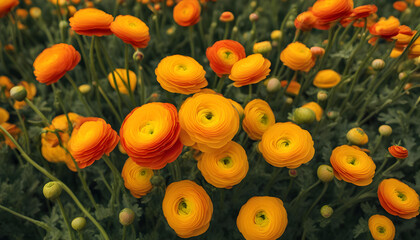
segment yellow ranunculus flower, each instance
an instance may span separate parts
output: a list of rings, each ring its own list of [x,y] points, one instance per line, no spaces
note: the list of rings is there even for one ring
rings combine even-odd
[[[245,116],[242,122],[242,126],[244,130],[252,140],[261,140],[262,136],[266,130],[270,127],[275,124],[275,117],[273,112],[268,103],[260,99],[254,99],[245,106],[244,113]]]
[[[372,236],[374,240],[393,240],[395,236],[395,227],[393,223],[390,219],[385,216],[377,214],[370,217],[368,223],[369,229]]]
[[[325,69],[327,70],[322,70],[318,72],[313,81],[313,85],[319,88],[327,89],[335,86],[341,81],[341,77],[338,73],[331,69]]]
[[[309,132],[290,122],[284,123],[277,123],[272,126],[263,134],[261,142],[259,144],[259,149],[266,161],[272,165],[278,167],[286,167],[290,169],[295,169],[301,165],[310,161],[313,157],[315,152],[313,140]]]
[[[123,167],[121,175],[124,181],[124,185],[130,192],[135,198],[139,198],[147,194],[153,187],[150,181],[154,174],[150,168],[143,167],[138,165],[130,158],[128,158],[125,163]]]
[[[135,73],[133,71],[129,70],[127,79],[127,70],[125,69],[117,68],[113,73],[109,73],[108,76],[108,80],[112,88],[116,89],[116,87],[115,83],[116,81],[118,89],[120,93],[128,95],[129,93],[127,86],[129,86],[132,92],[133,91],[134,91],[136,87],[137,81],[137,77]],[[114,75],[115,76],[115,82],[114,80]]]
[[[246,175],[248,171],[249,167],[247,156],[245,151],[241,145],[235,142],[231,141],[222,148],[215,152],[205,153],[202,154],[202,158],[198,161],[197,166],[200,170],[203,176],[207,182],[218,188],[225,188],[229,189],[233,186],[240,183]]]
[[[312,54],[311,50],[305,45],[299,42],[295,42],[290,44],[281,52],[280,59],[283,63],[286,67],[287,66],[293,70],[298,71],[298,70],[302,71],[307,72],[315,65],[315,59]]]

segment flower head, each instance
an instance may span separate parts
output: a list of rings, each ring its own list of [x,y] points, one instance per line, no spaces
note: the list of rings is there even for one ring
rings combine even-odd
[[[375,173],[376,166],[371,157],[370,157],[364,152],[358,148],[346,145],[341,145],[343,146],[336,147],[332,152],[330,159],[331,164],[334,169],[334,173],[337,179],[352,183],[358,186],[365,186],[370,184]]]
[[[335,86],[341,81],[341,77],[338,73],[331,69],[326,69],[328,70],[322,70],[318,72],[313,81],[313,85],[317,86],[315,87],[326,89],[331,88]]]
[[[388,19],[382,18],[376,23],[372,25],[369,29],[370,33],[373,35],[380,36],[381,38],[388,39],[392,37],[397,35],[399,32],[400,23],[398,19],[391,15]]]
[[[262,139],[258,146],[260,151],[267,162],[276,167],[286,167],[290,169],[296,169],[302,164],[309,162],[313,157],[315,152],[313,140],[309,132],[290,122],[284,123],[277,123],[266,130],[262,137]]]
[[[181,153],[183,146],[179,138],[180,132],[180,126],[177,111],[175,106],[169,103],[152,102],[136,108],[126,116],[120,130],[121,144],[133,161],[141,166],[153,169],[160,169],[164,167],[169,163],[174,162]]]
[[[260,99],[254,99],[248,103],[245,107],[244,112],[244,118],[242,122],[242,126],[244,130],[252,140],[261,140],[262,136],[266,130],[270,127],[275,124],[275,117],[273,112],[268,103]]]
[[[306,11],[299,14],[294,21],[294,24],[296,28],[302,31],[310,31],[315,25],[318,20],[317,17],[315,17],[312,11]]]
[[[280,238],[284,232],[288,223],[287,214],[282,201],[278,198],[274,197],[263,196],[259,197],[251,197],[241,208],[236,221],[238,229],[241,232],[245,239],[260,240],[272,240]]]
[[[111,35],[112,31],[110,30],[110,26],[114,19],[112,15],[108,14],[101,10],[94,8],[85,8],[77,11],[69,20],[71,29],[80,35],[93,36],[98,36]]]
[[[257,83],[265,79],[270,72],[271,62],[260,54],[253,54],[236,62],[233,66],[230,73],[229,78],[235,83],[233,84],[235,87],[239,87],[243,86]]]
[[[76,67],[81,59],[79,52],[77,52],[73,46],[64,43],[60,43],[52,46],[52,47],[45,49],[38,55],[33,64],[34,70],[34,75],[36,76],[36,80],[47,85],[57,82],[61,78],[69,71]]]
[[[206,55],[210,63],[210,66],[214,72],[220,76],[226,74],[230,74],[233,66],[236,62],[242,59],[246,56],[244,47],[238,42],[233,40],[221,40],[216,42],[210,47],[206,51]]]
[[[379,185],[377,193],[381,205],[389,214],[400,217],[406,219],[410,219],[416,217],[419,213],[420,202],[419,197],[415,190],[411,188],[406,184],[393,178],[383,180]]]
[[[131,45],[135,48],[143,48],[147,47],[148,43],[150,40],[149,29],[147,25],[142,21],[134,16],[128,15],[118,15],[115,19],[110,26],[110,30],[119,38],[124,42]]]
[[[162,209],[165,217],[169,225],[176,233],[180,238],[188,238],[200,235],[207,231],[209,227],[213,212],[213,205],[209,196],[203,188],[190,180],[182,180],[182,181],[171,183],[166,189],[165,195],[162,204]]]
[[[290,44],[281,52],[280,59],[283,63],[286,67],[287,66],[293,70],[297,71],[298,70],[308,72],[315,64],[315,59],[312,54],[311,50],[303,44],[299,42],[295,42]]]
[[[124,185],[130,192],[135,198],[139,198],[147,194],[153,187],[150,180],[154,175],[152,169],[140,166],[134,162],[131,158],[128,158],[125,163],[122,170],[121,175],[124,181]]]
[[[370,232],[374,240],[393,240],[395,236],[395,227],[393,223],[390,219],[385,216],[376,214],[371,216],[368,221],[368,224]]]
[[[7,15],[7,13],[11,11],[11,9],[19,5],[19,0],[2,0],[0,3],[0,18],[1,18]]]
[[[163,58],[160,62],[155,70],[155,73],[158,81],[162,88],[170,92],[184,94],[190,94],[198,92],[203,88],[207,86],[208,83],[205,77],[206,73],[204,69],[196,60],[192,58],[187,56],[177,55],[174,55]]]
[[[137,82],[137,77],[135,73],[129,69],[128,74],[128,79],[127,76],[127,70],[125,69],[117,68],[119,69],[115,69],[115,71],[108,74],[108,80],[112,88],[116,89],[116,85],[120,93],[128,95],[129,93],[127,86],[133,91],[135,90]],[[114,78],[115,76],[115,80],[114,82]]]
[[[185,27],[191,26],[196,24],[200,20],[201,8],[200,3],[196,0],[182,0],[174,7],[173,12],[173,17],[175,22],[179,25]]]
[[[343,18],[348,16],[352,13],[354,2],[353,4],[353,0],[317,0],[314,4],[312,9],[313,13],[320,21],[325,22],[332,22],[341,18]]]
[[[310,102],[305,104],[300,108],[307,108],[312,110],[315,114],[316,120],[319,121],[321,120],[323,114],[323,110],[321,106],[318,103],[314,102]]]
[[[408,157],[408,150],[404,147],[396,145],[395,145],[388,148],[389,153],[394,157],[400,159],[404,159]]]

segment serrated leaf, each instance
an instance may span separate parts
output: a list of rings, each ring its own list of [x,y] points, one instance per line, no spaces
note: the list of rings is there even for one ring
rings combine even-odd
[[[356,238],[360,235],[369,231],[368,225],[368,221],[367,220],[363,218],[359,218],[359,222],[358,223],[355,227],[353,231],[353,237]]]

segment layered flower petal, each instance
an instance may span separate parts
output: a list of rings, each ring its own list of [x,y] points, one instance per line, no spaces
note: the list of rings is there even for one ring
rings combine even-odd
[[[165,196],[162,203],[162,209],[165,217],[169,225],[176,233],[180,238],[188,238],[200,235],[207,231],[209,227],[213,212],[213,205],[209,196],[203,188],[190,180],[185,180],[172,183],[166,188]]]
[[[155,70],[155,73],[158,81],[162,88],[170,92],[184,94],[190,94],[199,92],[203,88],[209,84],[205,78],[206,73],[201,65],[197,61],[192,58],[187,56],[177,55],[173,55],[163,58]]]
[[[286,67],[287,66],[295,71],[299,70],[301,71],[308,72],[315,64],[315,59],[312,54],[311,50],[303,44],[299,42],[295,42],[290,44],[281,52],[280,59]]]
[[[376,215],[371,216],[368,221],[368,224],[370,232],[374,240],[393,240],[395,236],[395,227],[393,223],[390,219],[385,216],[376,214]]]
[[[244,112],[244,118],[242,122],[242,126],[244,130],[252,140],[261,140],[262,136],[266,130],[270,127],[275,124],[275,117],[273,112],[268,103],[260,99],[254,99],[248,103],[245,107]]]
[[[110,30],[119,38],[124,42],[131,45],[135,48],[143,48],[147,47],[148,43],[150,40],[149,29],[147,25],[142,21],[134,16],[128,15],[118,15],[115,19],[110,26]]]
[[[229,189],[233,186],[240,183],[246,175],[248,171],[249,167],[247,156],[245,151],[241,145],[235,142],[231,141],[222,148],[215,152],[203,153],[200,160],[198,161],[197,166],[200,171],[207,182],[218,188],[225,188]]]
[[[78,64],[81,59],[79,52],[77,52],[73,46],[64,43],[60,43],[44,50],[38,55],[33,64],[34,70],[34,75],[36,76],[36,80],[47,85],[57,82],[61,78],[69,71],[73,69]]]
[[[389,214],[400,217],[406,219],[410,219],[415,217],[419,215],[419,211],[420,203],[419,196],[416,191],[411,188],[406,184],[393,178],[383,180],[379,185],[377,193],[381,205]]]
[[[390,16],[388,19],[382,18],[376,23],[372,25],[369,29],[369,30],[372,35],[375,35],[385,39],[388,39],[392,37],[397,35],[399,33],[400,21],[396,18],[394,16]]]
[[[152,169],[140,166],[134,162],[131,158],[128,158],[125,163],[123,167],[121,175],[124,181],[124,185],[136,199],[146,195],[147,193],[151,191],[152,187],[153,187],[150,181],[154,174]]]
[[[320,21],[327,22],[332,22],[348,16],[352,13],[353,7],[354,5],[353,0],[317,0],[314,4],[312,8],[313,13]]]
[[[7,15],[12,9],[18,5],[19,5],[19,0],[2,0],[0,3],[0,18],[1,18]]]
[[[322,70],[318,72],[313,81],[313,85],[319,88],[327,89],[335,86],[341,81],[341,77],[338,73],[331,69],[325,69],[327,70]]]
[[[395,145],[388,148],[389,153],[394,157],[400,159],[404,159],[408,157],[408,151],[405,147]]]
[[[216,42],[210,47],[206,51],[206,55],[210,63],[210,66],[214,72],[220,76],[226,74],[230,74],[233,66],[236,62],[246,57],[245,50],[243,46],[238,42],[231,40],[222,40]]]
[[[70,26],[74,31],[80,35],[93,36],[98,36],[111,35],[112,31],[110,30],[110,26],[114,19],[112,15],[105,13],[105,12],[95,8],[85,8],[77,11],[69,20]]]
[[[168,103],[152,102],[136,108],[130,113],[126,117],[120,129],[121,145],[133,161],[141,166],[153,169],[160,169],[166,166],[166,164],[175,161],[182,151],[183,146],[179,138],[181,128],[179,123],[177,111],[174,105]]]
[[[309,162],[313,157],[315,152],[313,140],[309,132],[290,122],[278,123],[275,124],[265,131],[259,144],[259,149],[266,161],[272,165],[278,167],[286,167],[290,169],[296,169],[302,164]]]
[[[182,0],[174,7],[173,12],[173,17],[175,22],[179,25],[185,27],[191,26],[196,24],[200,20],[201,8],[200,3],[196,0]]]
[[[330,159],[331,164],[334,169],[334,173],[337,179],[352,183],[358,186],[365,186],[370,184],[375,173],[376,166],[372,159],[364,152],[358,148],[346,145],[344,145],[335,148],[332,152]]]
[[[245,239],[250,240],[275,240],[281,237],[285,230],[288,223],[287,214],[282,201],[278,198],[274,197],[263,196],[259,197],[252,197],[242,206],[238,215],[236,223],[239,230]]]
[[[253,54],[236,62],[233,66],[230,73],[229,78],[235,83],[233,84],[235,87],[239,87],[243,86],[257,83],[265,79],[268,74],[272,71],[270,70],[271,62],[260,54]]]

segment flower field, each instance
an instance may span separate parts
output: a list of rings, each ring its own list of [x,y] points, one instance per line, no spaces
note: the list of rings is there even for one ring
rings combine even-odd
[[[419,235],[420,185],[420,107],[420,1],[310,0],[0,0],[0,239],[134,240],[185,239],[273,240],[278,239],[372,239],[376,240],[415,239]]]

